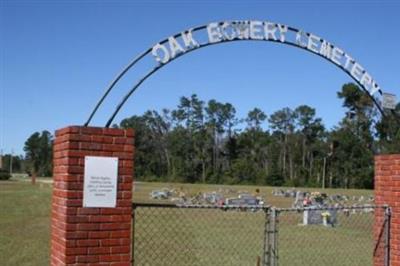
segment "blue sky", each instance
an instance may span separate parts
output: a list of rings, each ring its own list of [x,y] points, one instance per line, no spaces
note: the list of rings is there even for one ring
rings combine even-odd
[[[48,130],[53,133],[56,129],[71,125],[80,125],[85,122],[96,102],[115,75],[134,57],[164,38],[188,28],[214,21],[245,19],[264,20],[281,23],[314,33],[342,48],[349,53],[369,71],[384,91],[400,95],[399,54],[400,5],[398,1],[34,1],[4,1],[0,2],[0,47],[1,53],[0,98],[0,148],[5,153],[13,151],[22,155],[24,141],[35,131]],[[186,55],[171,63],[147,80],[131,98],[116,118],[115,122],[134,114],[141,114],[147,109],[175,108],[180,96],[188,96],[196,92],[202,100],[214,99],[234,104],[239,117],[245,117],[250,108],[259,107],[268,114],[284,107],[294,108],[302,103],[317,108],[317,113],[329,128],[338,123],[344,111],[336,95],[342,84],[352,81],[347,75],[325,60],[299,49],[268,42],[254,42],[250,41],[217,45],[199,50]],[[138,68],[125,77],[99,111],[91,125],[103,126],[121,98],[140,76],[142,70]]]

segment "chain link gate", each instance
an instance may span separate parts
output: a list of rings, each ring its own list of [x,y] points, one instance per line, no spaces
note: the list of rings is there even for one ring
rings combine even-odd
[[[246,206],[222,206],[145,204],[133,204],[133,222],[132,251],[133,265],[147,265],[151,266],[166,265],[250,265],[281,266],[312,265],[372,265],[373,257],[380,252],[384,252],[384,265],[389,266],[390,252],[389,248],[390,222],[390,209],[386,206],[371,206],[315,208],[277,208]],[[375,212],[382,216],[381,231],[378,240],[374,243],[373,229]]]
[[[381,206],[365,205],[360,206],[313,208],[270,208],[268,221],[269,243],[266,252],[266,265],[273,266],[333,265],[348,266],[362,266],[373,265],[375,255],[383,259],[382,265],[390,266],[390,220],[391,214],[389,206]],[[378,223],[380,230],[379,236],[374,236],[374,223]],[[375,214],[382,218],[375,222]]]

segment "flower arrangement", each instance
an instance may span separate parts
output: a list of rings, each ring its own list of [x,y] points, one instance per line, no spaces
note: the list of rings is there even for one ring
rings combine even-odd
[[[331,214],[327,211],[323,211],[321,214],[322,218],[322,221],[324,226],[328,226],[330,222],[330,218]]]
[[[311,200],[312,198],[316,203],[323,204],[325,198],[324,195],[319,192],[311,192],[310,196]]]
[[[321,213],[321,216],[324,218],[328,218],[332,215],[327,211],[325,211]]]

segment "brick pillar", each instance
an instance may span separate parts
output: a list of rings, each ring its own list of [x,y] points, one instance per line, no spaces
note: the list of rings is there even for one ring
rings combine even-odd
[[[392,211],[390,231],[390,265],[395,266],[400,266],[400,154],[396,154],[394,155],[380,155],[375,157],[375,204],[380,205],[386,204],[390,206]],[[384,218],[384,213],[378,210],[375,214],[375,220],[374,231],[375,243],[379,243],[375,253],[374,262],[375,266],[380,266],[384,265],[384,238],[379,239],[379,235],[381,235]]]
[[[54,145],[54,161],[51,231],[51,265],[83,265],[87,264],[116,265],[131,265],[131,226],[133,166],[133,130],[72,126],[56,131]],[[118,157],[119,161],[118,169],[117,198],[117,208],[83,208],[84,156],[95,156]]]

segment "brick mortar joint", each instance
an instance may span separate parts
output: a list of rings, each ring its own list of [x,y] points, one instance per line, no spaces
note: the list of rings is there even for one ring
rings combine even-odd
[[[400,160],[400,154],[383,154],[379,155],[375,155],[375,163],[378,163],[383,161],[394,160],[392,159],[396,160]]]
[[[55,131],[55,136],[58,137],[64,136],[68,134],[72,134],[93,135],[101,135],[117,137],[123,137],[134,138],[134,129],[129,128],[129,129],[112,128],[98,127],[90,127],[80,126],[72,125],[74,126],[69,126],[59,129]],[[117,133],[120,132],[122,133]]]

